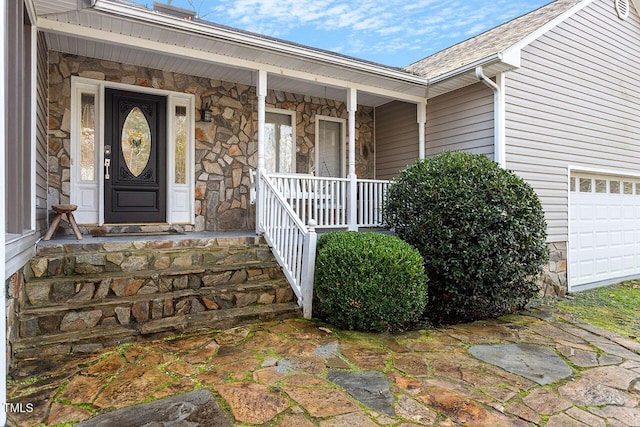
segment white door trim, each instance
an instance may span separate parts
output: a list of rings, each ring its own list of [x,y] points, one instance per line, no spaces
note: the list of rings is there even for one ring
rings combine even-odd
[[[277,108],[265,107],[265,113],[271,113],[283,115],[290,116],[291,121],[292,135],[292,148],[291,146],[292,154],[292,166],[291,164],[292,173],[296,173],[297,169],[296,168],[297,138],[296,132],[297,130],[297,111]],[[267,148],[265,145],[265,154]]]
[[[193,176],[195,140],[195,95],[165,90],[72,76],[71,81],[72,90],[71,109],[70,185],[70,199],[72,204],[78,205],[78,210],[75,215],[79,224],[104,225],[104,121],[104,99],[105,89],[109,88],[165,96],[167,97],[167,121],[166,128],[168,156],[166,162],[167,195],[166,200],[167,224],[180,223],[195,224],[195,185]],[[80,101],[82,93],[93,93],[96,97],[95,117],[96,123],[95,179],[91,184],[79,183],[79,153],[80,141],[79,137]],[[176,106],[186,106],[188,127],[187,132],[187,144],[186,169],[187,183],[183,185],[174,184],[175,150],[173,119]],[[92,191],[98,209],[90,210],[82,207],[82,191]],[[177,194],[183,201],[186,197],[186,205],[181,209],[173,209]]]
[[[346,157],[347,123],[347,119],[321,115],[315,115],[314,122],[315,120],[315,145],[314,149],[315,153],[315,161],[316,175],[318,175],[320,169],[319,148],[320,142],[319,138],[320,132],[320,121],[336,122],[341,124],[341,136],[340,151],[339,155],[341,160],[341,174],[340,178],[346,177],[347,170],[346,167],[348,160]]]

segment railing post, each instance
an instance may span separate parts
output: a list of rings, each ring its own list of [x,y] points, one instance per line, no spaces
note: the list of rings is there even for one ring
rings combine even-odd
[[[316,251],[317,235],[315,231],[316,221],[312,219],[309,221],[308,232],[304,236],[305,241],[304,243],[302,267],[302,279],[301,288],[303,311],[304,318],[311,319],[312,315],[313,287],[315,268]]]
[[[357,104],[357,90],[354,88],[348,88],[347,93],[348,126],[349,130],[348,139],[349,137],[348,168],[349,188],[348,225],[348,230],[353,231],[358,231],[357,218],[357,179],[355,163],[355,127]]]
[[[353,174],[349,174],[348,208],[348,231],[358,231],[357,216],[357,177],[355,173]]]

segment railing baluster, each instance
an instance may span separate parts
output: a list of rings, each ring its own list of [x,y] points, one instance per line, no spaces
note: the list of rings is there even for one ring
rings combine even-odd
[[[369,191],[370,195],[369,204],[368,221],[371,225],[375,223],[374,217],[375,219],[375,215],[376,203],[375,205],[376,198],[375,191],[376,183],[372,183],[367,187],[369,187]]]
[[[300,220],[304,223],[313,218],[317,221],[318,227],[335,228],[347,227],[348,209],[349,204],[348,179],[344,178],[320,177],[306,175],[284,174],[271,174],[270,177],[275,188],[283,194],[286,201]],[[388,181],[365,179],[357,179],[357,186],[356,219],[359,226],[373,227],[382,225],[382,209]]]

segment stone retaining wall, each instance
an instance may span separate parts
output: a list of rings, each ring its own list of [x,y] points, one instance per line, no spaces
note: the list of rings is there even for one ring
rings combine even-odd
[[[70,203],[70,169],[71,77],[75,76],[145,87],[150,87],[195,95],[196,140],[195,145],[195,231],[213,231],[246,230],[254,228],[254,214],[249,202],[249,168],[257,168],[257,100],[255,87],[112,62],[60,53],[51,51],[50,55],[49,84],[48,199],[49,205],[57,203]],[[315,115],[323,115],[347,119],[348,115],[344,102],[270,90],[267,97],[267,107],[296,111],[296,172],[307,173],[315,164]],[[373,108],[359,106],[356,119],[356,151],[357,175],[363,178],[374,178]],[[212,123],[199,122],[200,110],[205,103],[209,104],[213,112]]]

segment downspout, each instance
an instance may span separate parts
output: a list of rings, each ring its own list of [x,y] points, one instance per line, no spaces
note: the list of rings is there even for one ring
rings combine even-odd
[[[494,95],[494,160],[500,167],[505,168],[506,164],[505,139],[505,114],[504,77],[503,73],[496,74],[496,82],[494,82],[485,75],[482,66],[476,66],[475,71],[476,77],[493,91]]]

